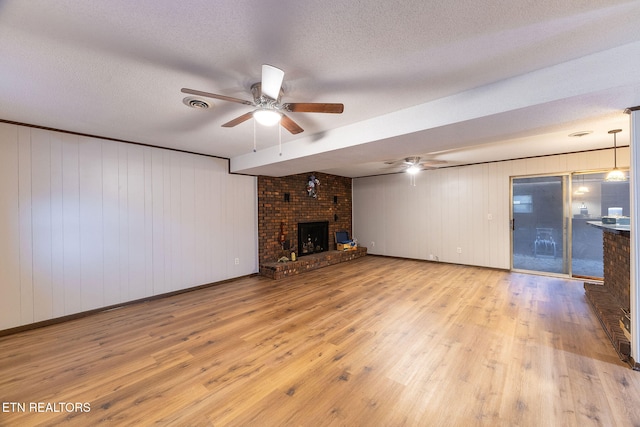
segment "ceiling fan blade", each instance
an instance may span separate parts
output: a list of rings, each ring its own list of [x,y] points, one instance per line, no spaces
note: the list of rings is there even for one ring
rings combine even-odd
[[[217,99],[244,104],[245,105],[254,105],[252,102],[237,98],[205,92],[186,88],[181,88],[181,92],[194,95]]]
[[[291,112],[302,112],[325,113],[334,113],[339,114],[344,111],[344,105],[340,103],[287,103],[283,105],[284,109]]]
[[[253,117],[253,112],[248,112],[222,125],[222,127],[233,127],[250,119]]]
[[[261,86],[262,94],[274,100],[278,100],[284,76],[284,71],[270,65],[264,64],[262,67],[262,77]]]
[[[437,165],[443,165],[447,163],[447,161],[443,160],[427,160],[423,162],[422,161],[421,164],[423,167],[434,167]]]
[[[303,129],[289,117],[283,114],[281,118],[280,124],[292,134],[297,134],[303,132]]]

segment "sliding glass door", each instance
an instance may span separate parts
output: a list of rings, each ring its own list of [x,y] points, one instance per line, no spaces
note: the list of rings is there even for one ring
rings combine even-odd
[[[531,271],[595,279],[603,279],[603,246],[601,229],[589,225],[589,221],[601,221],[602,217],[614,213],[629,216],[629,182],[605,182],[605,173],[594,172],[561,175],[512,178],[511,184],[512,198],[512,268],[516,270]]]
[[[512,269],[533,271],[557,274],[569,274],[568,238],[566,205],[568,182],[568,176],[564,175],[557,176],[543,176],[512,179]]]

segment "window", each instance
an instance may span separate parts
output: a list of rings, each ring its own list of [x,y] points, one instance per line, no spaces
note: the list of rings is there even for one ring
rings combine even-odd
[[[513,213],[533,213],[532,197],[531,195],[514,195],[513,206]]]

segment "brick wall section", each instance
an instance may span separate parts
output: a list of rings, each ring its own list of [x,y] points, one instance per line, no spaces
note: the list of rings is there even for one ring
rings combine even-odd
[[[622,315],[621,308],[630,309],[630,233],[626,231],[619,231],[603,230],[603,244],[604,280],[602,285],[586,283],[584,285],[586,297],[594,309],[596,314],[619,356],[624,361],[631,362],[630,356],[630,343],[620,325],[620,319]]]
[[[630,311],[630,233],[625,231],[619,232],[609,232],[605,231],[603,234],[604,256],[604,284],[607,289],[623,308]]]
[[[258,228],[259,262],[264,263],[273,262],[283,256],[290,256],[292,250],[283,250],[279,238],[282,223],[286,241],[293,250],[297,250],[297,223],[302,222],[329,221],[329,249],[335,249],[334,237],[336,231],[347,230],[352,237],[352,182],[351,178],[342,177],[320,173],[313,173],[320,182],[317,198],[309,197],[306,190],[306,186],[310,173],[279,177],[259,176],[257,181],[258,189]],[[285,193],[289,193],[289,202],[285,201]],[[334,204],[334,196],[338,198]]]
[[[630,342],[624,334],[619,322],[621,315],[620,305],[612,293],[608,291],[605,287],[599,284],[585,283],[584,288],[587,299],[591,304],[596,314],[615,349],[618,353],[621,360],[627,361],[630,354]]]

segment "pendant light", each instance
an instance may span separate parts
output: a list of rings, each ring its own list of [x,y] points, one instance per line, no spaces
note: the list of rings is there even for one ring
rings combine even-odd
[[[588,186],[585,185],[584,178],[584,174],[582,174],[581,177],[581,184],[583,184],[579,186],[578,191],[584,194],[584,193],[588,193],[590,191]]]
[[[610,182],[615,182],[626,181],[626,177],[624,172],[623,172],[617,168],[617,149],[616,134],[622,131],[620,129],[616,129],[608,131],[609,134],[613,134],[614,138],[614,169],[609,172],[605,178],[605,181]]]

